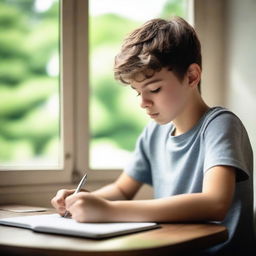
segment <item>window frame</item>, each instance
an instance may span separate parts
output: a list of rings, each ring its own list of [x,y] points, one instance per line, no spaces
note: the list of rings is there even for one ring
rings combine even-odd
[[[5,186],[37,184],[45,184],[69,182],[72,180],[72,173],[74,169],[74,114],[73,116],[74,108],[74,89],[72,88],[75,80],[74,75],[73,55],[75,38],[74,40],[74,16],[75,6],[73,1],[64,0],[60,0],[60,54],[60,100],[61,104],[60,109],[61,116],[60,117],[60,136],[62,144],[60,147],[60,168],[44,168],[6,167],[1,167],[0,174],[0,185]]]

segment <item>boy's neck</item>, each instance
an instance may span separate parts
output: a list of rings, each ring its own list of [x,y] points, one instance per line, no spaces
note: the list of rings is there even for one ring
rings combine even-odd
[[[200,95],[196,97],[188,104],[186,106],[181,113],[177,116],[175,120],[172,121],[175,126],[175,130],[173,134],[173,136],[177,136],[183,134],[187,132],[194,127],[203,115],[208,111],[210,107],[204,102]]]

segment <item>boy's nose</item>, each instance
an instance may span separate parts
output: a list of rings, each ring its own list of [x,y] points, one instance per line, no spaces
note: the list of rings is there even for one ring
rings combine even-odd
[[[149,99],[141,95],[141,100],[140,104],[141,108],[147,108],[152,106],[153,104],[153,102]]]

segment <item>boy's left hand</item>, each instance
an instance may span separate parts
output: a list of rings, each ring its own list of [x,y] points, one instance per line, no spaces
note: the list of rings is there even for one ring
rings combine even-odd
[[[108,213],[111,212],[111,208],[108,200],[98,197],[87,192],[78,192],[80,193],[69,195],[65,200],[66,209],[67,209],[72,216],[73,219],[79,222],[107,222],[108,218],[108,216],[112,215]]]

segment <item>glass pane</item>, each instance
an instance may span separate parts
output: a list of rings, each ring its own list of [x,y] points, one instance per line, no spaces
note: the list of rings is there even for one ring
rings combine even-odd
[[[121,168],[126,164],[135,145],[136,140],[148,120],[144,112],[140,108],[137,101],[136,94],[128,87],[124,87],[113,79],[113,67],[114,57],[118,52],[126,34],[141,25],[147,20],[158,17],[167,18],[176,15],[187,18],[187,0],[93,0],[89,0],[89,44],[90,84],[90,129],[91,133],[90,150],[90,167],[94,169],[100,169]]]
[[[1,33],[0,42],[0,149],[0,165],[2,169],[16,167],[32,168],[59,167],[60,146],[60,129],[59,125],[60,121],[59,104],[59,0],[0,0],[0,29]]]

